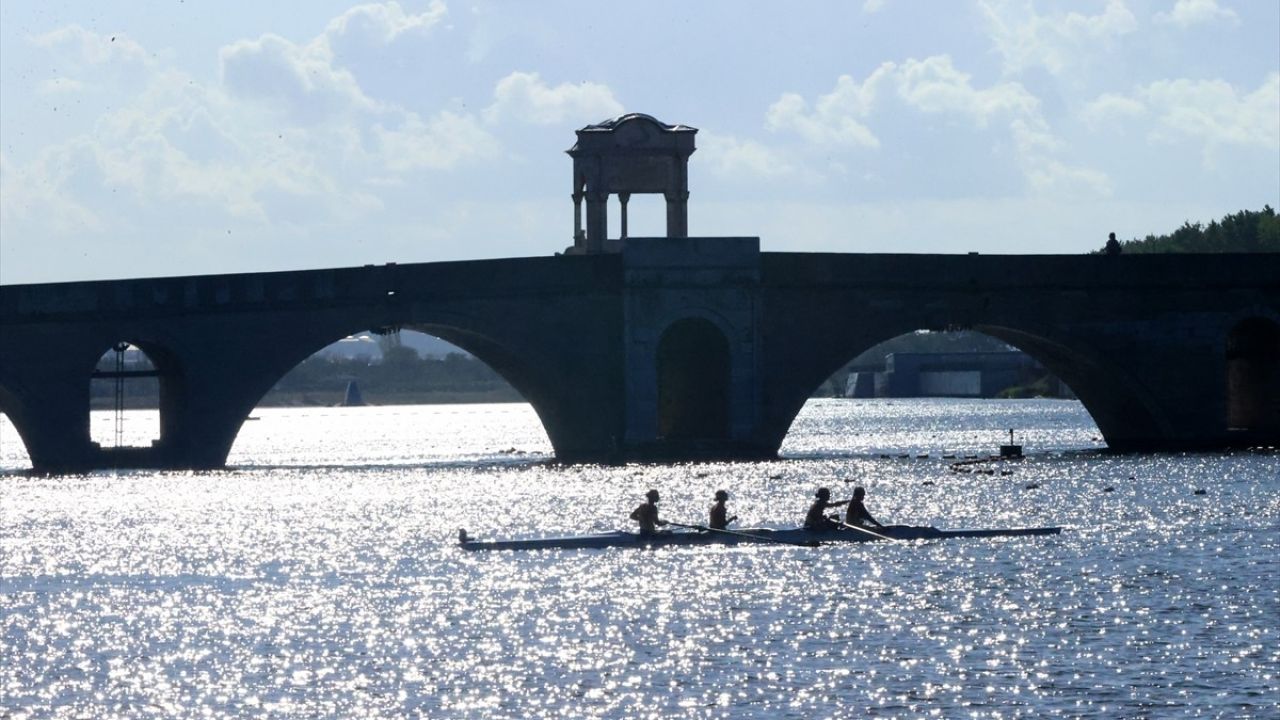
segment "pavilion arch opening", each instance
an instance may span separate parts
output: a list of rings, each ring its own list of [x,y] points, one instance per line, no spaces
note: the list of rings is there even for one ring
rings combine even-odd
[[[729,438],[730,396],[730,354],[728,341],[722,332],[710,321],[699,318],[690,318],[675,322],[665,330],[659,342],[657,352],[658,408],[658,435],[667,439],[690,440],[723,440]]]
[[[1266,318],[1249,318],[1236,325],[1228,334],[1226,344],[1227,424],[1231,430],[1265,432],[1273,434],[1280,429],[1280,326]]]
[[[122,339],[105,350],[98,360],[90,377],[90,440],[104,448],[149,447],[161,438],[162,378],[162,373],[151,355],[142,348]]]
[[[414,458],[435,458],[447,455],[521,457],[551,455],[551,445],[540,419],[498,361],[494,362],[481,342],[457,334],[445,339],[449,329],[432,327],[430,333],[404,328],[378,328],[356,331],[324,345],[282,375],[259,400],[248,422],[240,430],[230,452],[229,463],[277,462],[260,455],[269,435],[280,428],[282,444],[296,443],[296,457],[308,457],[324,448],[325,462],[393,462]]]
[[[666,237],[666,199],[660,194],[636,193],[618,195],[617,200],[617,212],[610,212],[608,219],[608,238],[624,241],[629,238]]]

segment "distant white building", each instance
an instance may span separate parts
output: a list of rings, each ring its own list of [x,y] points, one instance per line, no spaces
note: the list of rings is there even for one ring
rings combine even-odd
[[[378,335],[368,332],[351,335],[330,345],[319,351],[318,355],[348,359],[365,358],[371,361],[383,357]],[[400,334],[400,342],[404,345],[412,348],[424,357],[442,357],[452,354],[469,355],[465,351],[441,339],[422,333],[403,330]]]

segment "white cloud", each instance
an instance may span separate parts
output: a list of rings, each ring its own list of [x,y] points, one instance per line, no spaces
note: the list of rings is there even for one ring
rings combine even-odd
[[[838,78],[832,92],[818,97],[811,112],[808,104],[799,94],[786,93],[766,111],[765,127],[772,131],[793,131],[811,144],[847,148],[878,148],[880,141],[862,121],[870,116],[881,85],[891,79],[897,69],[893,63],[885,63],[872,72],[861,85],[848,75],[843,75]]]
[[[1110,179],[1104,172],[1081,166],[1069,165],[1057,157],[1066,149],[1065,143],[1054,134],[1046,121],[1037,113],[1018,117],[1011,121],[1010,128],[1016,150],[1016,161],[1033,195],[1079,198],[1096,198],[1109,197],[1114,189]]]
[[[909,59],[901,64],[883,63],[861,85],[847,75],[839,77],[832,92],[819,97],[811,111],[806,101],[798,94],[786,93],[769,108],[766,114],[766,128],[773,131],[790,130],[812,144],[851,148],[880,146],[880,141],[864,122],[872,116],[878,97],[887,90],[892,91],[910,107],[925,113],[963,115],[979,126],[984,126],[995,116],[1022,116],[1038,114],[1038,101],[1018,83],[1002,83],[980,89],[973,87],[970,76],[956,69],[949,56],[931,56],[923,60]]]
[[[393,130],[378,126],[374,130],[387,168],[394,172],[403,172],[422,168],[437,169],[450,169],[469,159],[495,157],[499,143],[470,116],[443,112],[427,123],[416,116],[409,117],[401,127]]]
[[[939,55],[920,60],[912,58],[899,64],[883,63],[861,85],[848,76],[840,76],[832,92],[819,97],[811,109],[802,96],[786,93],[766,112],[766,127],[772,131],[791,130],[817,150],[878,148],[882,145],[868,125],[886,93],[900,100],[905,109],[927,115],[958,117],[981,129],[996,123],[1006,125],[1015,153],[1015,160],[1032,192],[1059,192],[1109,194],[1112,186],[1102,172],[1071,166],[1054,157],[1065,148],[1043,116],[1038,99],[1017,82],[1000,82],[984,87],[975,86],[970,75],[959,70],[949,56]]]
[[[1016,147],[1023,156],[1039,153],[1050,153],[1061,149],[1063,144],[1054,134],[1046,122],[1037,115],[1025,117],[1018,117],[1010,122],[1010,130]]]
[[[1067,165],[1059,160],[1048,157],[1038,157],[1025,164],[1024,171],[1034,193],[1038,195],[1065,198],[1109,197],[1112,193],[1113,185],[1109,177],[1103,172],[1083,167]]]
[[[1001,83],[979,90],[972,85],[970,76],[956,69],[949,56],[931,56],[923,60],[910,59],[903,64],[898,75],[898,94],[910,105],[924,112],[965,115],[980,126],[985,126],[993,116],[1038,116],[1038,100],[1017,83]]]
[[[1207,160],[1219,146],[1249,147],[1273,151],[1280,149],[1280,73],[1270,73],[1253,92],[1241,92],[1224,80],[1199,80],[1185,79],[1161,80],[1136,89],[1129,95],[1110,93],[1100,96],[1088,104],[1080,114],[1084,122],[1094,128],[1121,120],[1150,117],[1152,124],[1147,136],[1154,142],[1167,143],[1187,141],[1202,143]]]
[[[1227,82],[1220,80],[1197,80],[1181,79],[1156,82],[1140,90],[1138,94],[1157,117],[1158,127],[1153,133],[1153,138],[1167,140],[1189,138],[1203,141],[1207,150],[1219,145],[1232,145],[1273,150],[1280,149],[1280,73],[1271,73],[1255,91],[1242,95]]]
[[[301,46],[279,36],[267,34],[255,40],[241,40],[224,47],[219,52],[222,82],[230,93],[239,97],[258,101],[286,112],[292,119],[307,124],[321,121],[350,112],[369,112],[378,110],[377,103],[366,97],[353,76],[348,72],[334,66],[327,45],[318,41]]]
[[[137,42],[122,34],[111,35],[94,33],[78,25],[71,25],[31,38],[32,45],[56,53],[62,59],[77,67],[111,65],[122,66],[147,67],[153,64],[150,54]]]
[[[38,220],[49,223],[58,234],[100,230],[103,226],[103,220],[60,188],[69,180],[73,165],[67,161],[75,152],[76,148],[65,145],[43,150],[35,160],[23,166],[17,166],[0,153],[0,210],[0,223],[7,226],[26,220]]]
[[[427,10],[418,14],[407,14],[399,3],[395,1],[377,4],[364,4],[353,7],[328,23],[324,35],[326,40],[339,37],[360,37],[368,44],[390,44],[406,34],[421,33],[429,30],[441,22],[448,14],[447,6],[440,0],[433,0]]]
[[[352,74],[335,65],[324,35],[302,44],[274,35],[233,43],[221,49],[222,81],[212,86],[148,60],[152,56],[140,46],[71,28],[42,36],[40,42],[62,66],[83,70],[83,80],[61,79],[45,91],[71,92],[95,87],[114,66],[128,60],[141,69],[128,92],[115,94],[89,130],[49,146],[26,163],[4,162],[4,221],[52,222],[54,233],[120,232],[128,222],[164,223],[156,218],[183,212],[208,224],[246,223],[269,232],[282,224],[355,217],[380,208],[383,202],[367,190],[381,181],[393,186],[414,173],[447,171],[495,156],[498,143],[471,114],[440,112],[428,117],[367,97]],[[360,7],[330,24],[330,31],[350,30],[357,18],[384,20],[377,36],[389,38],[429,26],[427,19],[402,16],[393,4]]]
[[[134,40],[123,34],[97,34],[78,25],[71,25],[27,39],[31,46],[40,50],[55,61],[52,67],[53,76],[42,80],[37,86],[38,91],[45,94],[68,94],[108,87],[117,92],[135,90],[154,72],[158,64],[157,58]]]
[[[1098,97],[1086,105],[1080,113],[1081,119],[1090,127],[1096,129],[1112,123],[1142,116],[1146,113],[1146,107],[1142,102],[1119,94],[1108,93]]]
[[[741,179],[782,177],[796,173],[796,167],[788,155],[753,140],[745,140],[726,135],[719,135],[703,130],[698,135],[698,152],[702,164],[709,165],[713,173],[721,177]]]
[[[41,82],[38,87],[38,92],[47,95],[72,94],[78,93],[84,91],[87,87],[85,82],[71,78],[65,77],[58,77],[56,78],[48,79]]]
[[[593,122],[622,114],[624,109],[607,86],[588,82],[578,84],[564,83],[554,87],[548,86],[537,73],[514,72],[499,81],[494,91],[494,101],[484,112],[484,119],[490,123],[513,121],[543,125],[556,124],[588,118]]]
[[[806,101],[800,95],[788,93],[784,95],[769,108],[766,114],[766,128],[772,131],[787,130],[793,131],[812,144],[849,148],[878,148],[880,143],[872,131],[855,117],[823,110],[820,98],[817,109],[810,114]]]
[[[987,20],[990,35],[998,52],[1003,56],[1006,72],[1017,73],[1039,65],[1054,74],[1060,74],[1082,58],[1088,58],[1100,46],[1107,46],[1112,40],[1137,30],[1137,20],[1122,0],[1109,0],[1102,12],[1096,15],[1085,15],[1075,12],[1039,15],[1030,3],[1017,0],[983,0],[979,6]]]
[[[878,12],[884,8],[886,0],[864,0],[862,8],[863,12],[869,14],[873,14]]]
[[[1158,22],[1172,24],[1184,29],[1197,25],[1221,22],[1235,26],[1240,23],[1239,17],[1235,11],[1220,7],[1215,0],[1178,0],[1171,12],[1166,12],[1157,13],[1154,18]]]

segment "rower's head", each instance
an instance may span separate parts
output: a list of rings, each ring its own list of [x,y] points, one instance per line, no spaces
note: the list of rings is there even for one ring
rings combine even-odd
[[[715,496],[714,495],[716,501],[727,501],[729,494],[724,489],[716,491]]]
[[[815,497],[822,500],[828,500],[831,494],[829,489],[825,487],[820,487],[815,494]]]
[[[646,497],[649,501],[654,503],[658,502],[659,498],[659,492],[655,489],[651,489],[646,492]]]
[[[855,500],[860,500],[864,498],[866,492],[864,487],[859,486],[855,488],[853,492],[853,496]]]

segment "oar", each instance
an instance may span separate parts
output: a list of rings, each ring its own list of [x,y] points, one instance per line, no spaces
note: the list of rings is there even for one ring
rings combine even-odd
[[[894,540],[889,536],[873,531],[869,529],[837,520],[837,524],[841,527],[858,531],[872,536],[879,539],[886,540]]]
[[[767,537],[767,536],[750,533],[721,529],[711,528],[706,526],[685,524],[670,521],[666,521],[668,525],[701,531],[714,532],[722,533],[727,535],[748,538],[755,541],[765,542],[803,547],[817,547],[819,542],[815,540],[804,542],[797,542]]]

